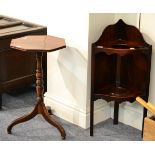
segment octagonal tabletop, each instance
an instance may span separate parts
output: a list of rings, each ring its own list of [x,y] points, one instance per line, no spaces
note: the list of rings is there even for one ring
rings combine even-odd
[[[10,46],[12,48],[23,51],[34,52],[49,52],[61,49],[66,47],[65,40],[61,38],[56,37],[47,35],[34,35],[32,36],[27,36],[15,39],[12,39]]]

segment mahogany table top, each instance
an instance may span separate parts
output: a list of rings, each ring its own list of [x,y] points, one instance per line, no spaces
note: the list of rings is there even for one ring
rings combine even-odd
[[[14,48],[21,51],[34,52],[50,52],[61,49],[66,47],[65,40],[62,38],[60,38],[48,35],[34,35],[30,36],[27,36],[15,39],[12,39],[10,46],[12,48]]]

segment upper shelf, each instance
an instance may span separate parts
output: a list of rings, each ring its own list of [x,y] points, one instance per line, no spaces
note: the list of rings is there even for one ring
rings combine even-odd
[[[117,46],[111,47],[96,46],[94,47],[96,52],[104,52],[108,55],[115,54],[119,54],[117,55],[123,56],[127,54],[134,53],[132,52],[140,51],[148,49],[148,47],[146,46],[131,46],[123,45],[122,47],[122,44],[120,48],[119,45],[116,47]]]

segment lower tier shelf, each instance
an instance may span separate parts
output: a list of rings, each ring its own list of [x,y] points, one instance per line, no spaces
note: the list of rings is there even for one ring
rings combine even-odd
[[[122,86],[117,87],[114,85],[108,85],[103,88],[95,91],[94,96],[95,99],[99,99],[100,98],[104,99],[108,101],[130,101],[135,100],[136,97],[140,95],[141,97],[142,93],[142,92],[139,91],[135,88],[134,87],[130,88],[120,87]]]

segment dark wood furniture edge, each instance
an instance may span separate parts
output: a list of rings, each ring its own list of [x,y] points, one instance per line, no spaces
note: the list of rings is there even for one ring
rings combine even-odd
[[[26,23],[26,25],[28,25],[33,26],[29,29],[24,31],[25,32],[20,31],[9,33],[4,35],[0,35],[0,41],[4,41],[7,40],[7,43],[9,47],[9,41],[14,38],[18,38],[27,35],[43,35],[47,34],[47,28],[48,27],[33,23],[18,19],[6,16],[0,15],[0,19],[4,19],[3,18],[11,20],[10,19],[13,21],[9,24],[6,24],[6,27],[8,27],[20,24]],[[35,79],[35,72],[34,75],[32,75],[16,78],[12,80],[4,82],[3,81],[1,82],[0,83],[2,87],[0,90],[1,92],[1,97],[3,92],[9,92],[15,88],[12,87],[16,86],[16,90],[17,89],[21,87],[20,84],[23,80],[23,84],[24,88],[29,82],[28,81]],[[45,61],[44,62],[44,85],[45,89],[43,90],[47,91],[47,53],[44,53],[44,57],[43,55]],[[3,52],[8,51],[11,49],[8,47],[4,47],[0,48],[0,53]],[[2,25],[0,28],[5,28],[5,25]],[[0,103],[1,107],[2,107],[2,99]]]
[[[33,23],[34,22],[29,22],[21,19],[17,19],[13,17],[8,16],[0,15],[1,18],[0,19],[2,18],[6,18],[20,22],[22,22],[24,25],[26,22],[26,25],[33,25],[33,27],[29,30],[24,31],[27,32],[25,33],[32,31],[33,29],[33,28],[37,31],[43,29],[46,31],[46,35],[47,33],[47,26],[45,26]],[[0,36],[6,38],[4,37],[9,37],[10,35],[13,36],[13,34],[9,33],[11,34],[5,35],[6,36],[0,35]],[[17,35],[21,33],[20,30]]]
[[[151,60],[147,63],[150,63],[148,64],[149,68],[148,71],[150,72],[146,75],[148,75],[147,80],[148,80],[147,83],[148,83],[146,92],[146,96],[144,98],[145,101],[148,102],[149,93],[150,79],[151,64],[152,48],[152,46],[149,46],[149,50],[151,51],[150,53],[147,53],[148,60]],[[146,116],[147,118],[147,110],[144,106],[143,110],[143,114],[142,127],[142,131],[141,135],[143,138],[144,128],[144,120]]]

